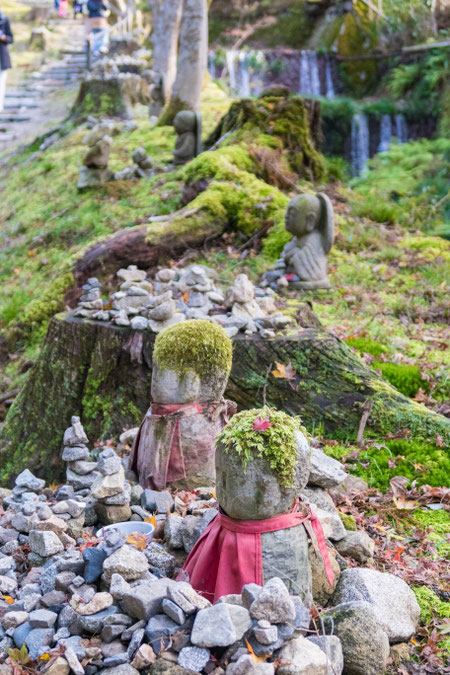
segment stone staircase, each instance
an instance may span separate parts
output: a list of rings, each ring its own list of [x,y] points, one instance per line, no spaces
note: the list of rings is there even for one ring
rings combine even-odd
[[[60,92],[67,88],[75,85],[84,75],[86,68],[86,55],[84,41],[84,22],[79,20],[55,17],[48,22],[48,27],[59,32],[66,47],[61,50],[60,57],[49,58],[39,69],[33,72],[18,86],[7,88],[4,111],[0,113],[0,151],[24,140],[35,131],[37,124],[44,124],[48,117],[47,110],[52,98]],[[27,0],[26,4],[43,6],[47,4],[41,0]]]

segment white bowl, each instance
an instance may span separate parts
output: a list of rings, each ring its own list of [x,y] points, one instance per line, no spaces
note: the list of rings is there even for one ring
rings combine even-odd
[[[116,523],[105,526],[96,531],[96,537],[103,537],[106,530],[116,530],[125,536],[129,536],[130,534],[138,532],[146,535],[150,543],[155,529],[152,524],[141,521],[125,521],[127,522]]]

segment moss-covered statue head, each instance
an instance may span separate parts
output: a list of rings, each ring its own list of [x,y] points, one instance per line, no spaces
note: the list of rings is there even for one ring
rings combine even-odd
[[[159,333],[156,339],[153,354],[153,368],[151,392],[153,402],[164,404],[215,401],[220,400],[225,390],[232,360],[232,342],[222,327],[207,320],[188,320],[176,324]]]
[[[178,134],[189,132],[194,132],[196,129],[196,120],[197,122],[196,114],[192,111],[186,110],[178,112],[174,119],[173,123],[175,130]]]
[[[241,412],[233,416],[218,438],[216,446],[216,487],[217,497],[222,507],[230,517],[241,520],[256,520],[270,518],[289,511],[295,498],[308,481],[310,469],[310,449],[299,420],[273,408],[266,407]]]

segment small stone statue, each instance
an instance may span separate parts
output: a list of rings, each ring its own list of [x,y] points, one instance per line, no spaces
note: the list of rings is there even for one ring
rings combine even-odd
[[[160,490],[167,486],[195,488],[215,483],[215,441],[229,417],[236,409],[235,405],[223,398],[231,366],[232,343],[222,327],[207,320],[188,320],[173,325],[159,333],[155,341],[151,390],[152,404],[143,421],[133,446],[130,467],[139,477],[142,487]]]
[[[320,525],[307,506],[298,499],[301,489],[305,487],[310,473],[310,448],[297,420],[282,412],[267,407],[262,409],[244,411],[234,416],[219,437],[216,446],[216,491],[221,510],[194,547],[183,569],[189,576],[192,586],[211,600],[228,594],[239,593],[244,584],[264,584],[274,577],[281,577],[290,591],[299,596],[308,607],[312,601],[312,580],[308,546],[308,535],[317,544],[321,555],[328,557],[325,540]]]
[[[155,117],[159,117],[165,104],[164,87],[164,80],[162,75],[158,73],[153,73],[151,78],[151,82],[150,91],[151,101],[148,107],[149,113],[150,118]]]
[[[293,235],[293,239],[285,245],[280,259],[275,265],[274,269],[267,271],[263,278],[263,285],[279,285],[281,280],[287,280],[290,286],[297,289],[306,290],[329,288],[330,284],[327,275],[327,256],[333,243],[334,229],[334,217],[332,204],[329,198],[322,192],[315,195],[306,194],[295,197],[289,202],[285,216],[285,226],[287,231]]]
[[[189,161],[201,153],[201,114],[185,110],[179,112],[175,117],[173,124],[177,133],[177,137],[173,154],[175,165],[182,165]]]

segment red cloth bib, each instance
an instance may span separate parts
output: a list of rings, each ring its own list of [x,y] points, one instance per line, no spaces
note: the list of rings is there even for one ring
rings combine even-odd
[[[216,516],[199,539],[190,553],[180,574],[180,579],[189,576],[189,581],[195,590],[213,602],[217,601],[221,596],[231,594],[240,594],[243,586],[249,583],[263,584],[261,534],[289,528],[303,523],[310,539],[312,530],[317,540],[317,545],[325,567],[330,586],[335,578],[331,567],[323,531],[319,520],[308,507],[308,513],[302,513],[297,510],[268,519],[256,521],[240,521],[232,519],[221,512]]]

